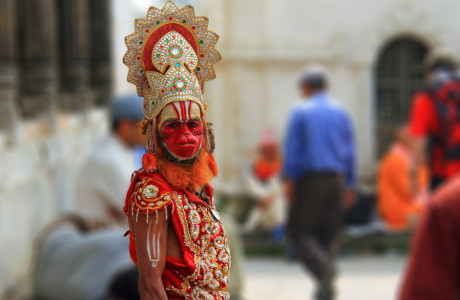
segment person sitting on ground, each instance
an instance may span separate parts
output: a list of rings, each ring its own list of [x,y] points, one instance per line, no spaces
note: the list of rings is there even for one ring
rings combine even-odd
[[[378,192],[378,210],[386,225],[391,230],[405,230],[413,227],[424,206],[424,200],[427,196],[428,180],[428,171],[425,165],[420,166],[417,172],[417,179],[416,195],[413,194],[410,184],[409,169],[413,156],[411,150],[411,140],[407,126],[403,126],[397,129],[395,137],[395,141],[383,158],[380,165],[377,178]]]
[[[259,142],[258,149],[258,157],[254,163],[246,181],[247,185],[247,190],[250,196],[257,201],[257,205],[253,209],[244,225],[244,232],[247,233],[254,231],[259,225],[262,229],[272,231],[275,241],[279,241],[283,237],[285,217],[285,206],[280,175],[282,161],[279,149],[279,145],[274,132],[271,130],[267,130],[263,134]]]
[[[80,217],[72,214],[61,218],[48,226],[39,236],[36,242],[36,254],[33,262],[34,266],[33,280],[34,292],[34,299],[41,300],[99,300],[103,299],[112,300],[140,300],[138,289],[138,271],[129,254],[129,239],[123,238],[124,230],[118,228],[102,229]]]

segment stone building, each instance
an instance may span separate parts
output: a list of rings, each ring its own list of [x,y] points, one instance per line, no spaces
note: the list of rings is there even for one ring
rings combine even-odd
[[[111,28],[110,24],[111,4],[109,0],[0,0],[0,196],[0,299],[8,287],[21,286],[29,267],[33,239],[40,228],[69,206],[69,187],[75,167],[97,138],[104,134],[106,117],[102,107],[111,99]]]

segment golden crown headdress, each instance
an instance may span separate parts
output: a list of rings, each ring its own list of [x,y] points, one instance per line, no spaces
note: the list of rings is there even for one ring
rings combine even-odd
[[[135,19],[135,32],[127,36],[125,40],[128,49],[123,59],[124,63],[129,67],[128,81],[136,85],[138,95],[144,98],[144,114],[147,119],[152,119],[156,117],[164,106],[174,101],[183,101],[190,100],[196,102],[204,113],[204,105],[202,97],[204,82],[215,78],[213,65],[221,59],[221,55],[215,48],[218,38],[217,34],[208,30],[208,19],[204,17],[197,17],[191,4],[181,8],[168,1],[162,9],[150,7],[146,19]]]

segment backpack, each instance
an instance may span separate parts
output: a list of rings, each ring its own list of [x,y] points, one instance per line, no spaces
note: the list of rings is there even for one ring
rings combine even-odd
[[[433,99],[439,123],[439,131],[433,138],[434,145],[439,146],[443,151],[443,159],[445,162],[455,160],[460,160],[460,78],[453,77],[439,84],[438,88],[430,91],[431,99]]]

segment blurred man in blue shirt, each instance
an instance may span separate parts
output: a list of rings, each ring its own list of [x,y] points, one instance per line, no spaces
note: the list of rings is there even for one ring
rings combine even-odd
[[[338,242],[343,209],[354,201],[356,177],[355,162],[355,147],[352,123],[348,114],[339,104],[335,103],[327,93],[328,82],[325,70],[320,66],[315,65],[307,68],[300,79],[300,89],[304,100],[292,109],[286,137],[284,166],[283,173],[285,180],[286,197],[290,205],[288,227],[290,237],[299,257],[314,277],[318,285],[315,298],[319,300],[329,300],[334,299],[334,290],[333,283],[335,275],[335,266],[334,262],[338,247]]]

